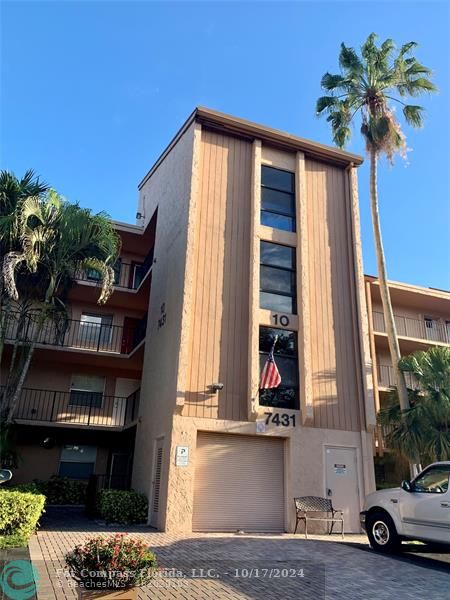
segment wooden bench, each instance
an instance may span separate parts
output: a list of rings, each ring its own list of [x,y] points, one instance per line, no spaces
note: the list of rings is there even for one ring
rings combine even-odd
[[[307,538],[308,532],[308,521],[325,521],[332,524],[329,533],[331,535],[335,523],[340,522],[341,524],[341,534],[344,539],[344,518],[342,510],[338,510],[333,508],[331,500],[326,498],[310,496],[294,498],[295,507],[296,509],[296,524],[294,534],[297,532],[298,523],[303,520],[305,524],[305,538]],[[312,514],[314,515],[319,513],[326,513],[327,516],[309,516]]]

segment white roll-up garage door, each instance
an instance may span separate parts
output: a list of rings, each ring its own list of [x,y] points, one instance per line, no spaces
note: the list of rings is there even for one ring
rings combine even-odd
[[[208,433],[199,431],[195,461],[195,480],[193,526],[193,531],[234,531],[240,529],[247,531],[284,531],[284,451],[283,440],[276,438]]]

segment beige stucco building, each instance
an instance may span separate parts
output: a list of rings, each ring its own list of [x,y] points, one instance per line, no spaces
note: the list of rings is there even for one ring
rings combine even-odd
[[[374,489],[372,440],[375,418],[359,228],[356,167],[362,162],[359,157],[200,107],[191,116],[140,185],[139,212],[145,224],[158,209],[150,304],[133,469],[133,486],[149,495],[150,521],[155,527],[172,531],[213,530],[294,530],[293,497],[307,495],[331,496],[336,506],[345,510],[347,531],[359,531],[358,513],[365,494]],[[257,393],[260,373],[275,335],[279,336],[274,355],[282,376],[281,390]]]
[[[392,281],[389,286],[401,352],[404,356],[420,350],[426,350],[435,346],[450,347],[450,292],[443,290],[423,287]],[[374,277],[365,276],[370,346],[371,350],[375,408],[377,412],[387,404],[389,393],[395,385],[395,375],[390,358],[378,280]],[[385,434],[381,426],[377,426],[374,438],[375,461],[378,468],[377,480],[381,483],[396,484],[408,474],[408,466],[389,451]],[[406,384],[412,389],[419,387],[417,381],[408,373]]]
[[[123,242],[114,295],[105,307],[95,305],[96,278],[85,277],[70,290],[73,322],[63,340],[47,336],[37,348],[17,419],[23,461],[15,472],[16,482],[58,473],[82,478],[97,473],[106,485],[131,485],[149,497],[149,522],[157,528],[175,532],[236,530],[259,531],[292,531],[295,524],[293,497],[309,495],[328,496],[345,511],[346,531],[359,532],[359,511],[365,495],[375,489],[373,457],[376,419],[366,291],[362,267],[356,174],[361,157],[200,107],[190,117],[140,184],[136,225],[115,224]],[[259,390],[260,372],[276,339],[274,355],[282,383],[276,390]]]

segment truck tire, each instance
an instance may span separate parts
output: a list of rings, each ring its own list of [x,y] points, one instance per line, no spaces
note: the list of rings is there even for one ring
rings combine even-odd
[[[400,548],[401,541],[397,533],[394,522],[387,512],[379,511],[368,515],[367,520],[367,533],[370,544],[375,551],[386,553],[392,553],[398,551]]]

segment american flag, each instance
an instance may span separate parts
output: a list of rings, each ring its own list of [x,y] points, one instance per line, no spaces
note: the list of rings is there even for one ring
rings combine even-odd
[[[263,369],[261,375],[259,387],[261,389],[268,389],[275,388],[279,386],[281,382],[281,377],[274,359],[274,350],[277,339],[276,337],[273,345]]]

